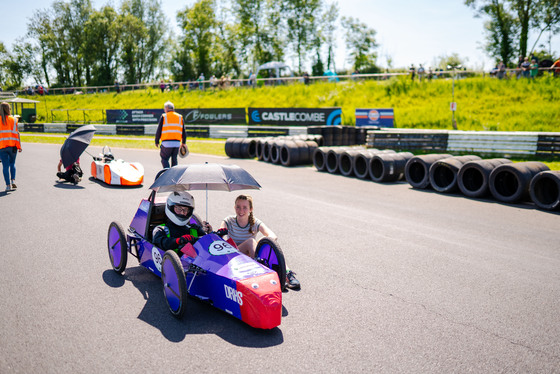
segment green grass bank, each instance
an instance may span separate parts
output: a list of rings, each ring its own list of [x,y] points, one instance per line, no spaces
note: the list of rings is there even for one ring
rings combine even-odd
[[[412,81],[406,76],[379,81],[348,81],[335,83],[319,82],[308,85],[298,83],[281,86],[269,86],[254,88],[231,88],[220,91],[208,90],[204,91],[180,89],[163,93],[155,89],[96,94],[35,96],[29,97],[42,101],[37,105],[39,122],[52,122],[51,109],[70,110],[68,114],[71,121],[82,121],[103,122],[103,109],[145,109],[162,108],[165,101],[170,100],[179,108],[278,107],[342,107],[344,125],[354,125],[354,109],[394,107],[396,126],[401,128],[452,129],[450,105],[452,98],[452,79]],[[455,80],[456,121],[459,130],[488,131],[533,131],[560,132],[560,79],[544,76],[534,80],[524,79],[500,80],[488,77],[463,78]],[[54,111],[57,121],[66,120],[67,113],[63,111]]]

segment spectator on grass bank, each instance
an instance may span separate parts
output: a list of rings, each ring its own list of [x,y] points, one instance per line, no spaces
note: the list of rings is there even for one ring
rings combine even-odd
[[[497,76],[499,79],[503,79],[505,77],[506,71],[506,67],[503,61],[499,61],[498,64],[498,69]]]
[[[521,66],[522,76],[525,78],[529,78],[530,76],[530,70],[531,64],[526,56],[521,64]]]
[[[415,69],[414,64],[411,64],[411,68],[410,66],[409,71],[411,75],[411,80],[414,81],[415,75]]]
[[[306,72],[304,72],[303,77],[304,84],[307,85],[310,83],[310,78],[308,73]]]
[[[186,147],[186,133],[184,127],[183,117],[174,111],[174,104],[169,101],[164,104],[164,114],[160,117],[155,137],[155,143],[156,147],[160,147],[160,155],[163,168],[169,168],[170,166],[169,160],[171,157],[171,166],[177,165],[177,158],[180,147]],[[161,139],[161,147],[159,144]]]
[[[560,58],[559,58],[551,65],[550,69],[552,70],[554,77],[559,77],[560,75]]]
[[[205,78],[203,73],[201,73],[197,81],[199,85],[199,89],[202,90],[204,90],[204,82]]]
[[[516,74],[516,76],[517,80],[521,75],[522,77],[522,67],[521,65],[523,64],[524,58],[523,56],[520,56],[518,59]]]
[[[159,86],[162,93],[165,91],[166,85],[164,81],[162,80],[161,79],[160,85],[161,86]]]
[[[420,64],[418,70],[418,77],[420,82],[421,82],[425,73],[425,70],[422,64]]]
[[[538,74],[539,68],[539,66],[536,60],[534,59],[532,59],[530,66],[530,76],[533,80]]]

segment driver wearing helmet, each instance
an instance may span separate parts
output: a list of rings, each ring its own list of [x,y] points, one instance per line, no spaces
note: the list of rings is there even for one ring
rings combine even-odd
[[[203,222],[203,226],[189,222],[194,212],[195,203],[193,197],[188,192],[172,192],[167,199],[165,210],[167,218],[167,223],[157,226],[153,232],[153,244],[163,250],[173,249],[180,254],[179,251],[185,244],[189,243],[193,244],[202,236],[212,231],[211,227],[207,222]]]

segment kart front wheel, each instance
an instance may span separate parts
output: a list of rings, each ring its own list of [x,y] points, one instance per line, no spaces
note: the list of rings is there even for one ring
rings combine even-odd
[[[126,267],[127,261],[127,243],[123,228],[120,224],[116,222],[112,222],[109,227],[108,232],[108,251],[111,264],[115,272],[122,274]]]
[[[255,252],[255,257],[256,261],[277,272],[279,279],[282,291],[286,288],[286,266],[284,256],[282,250],[277,242],[266,237],[262,237],[258,242]]]
[[[181,319],[186,309],[187,297],[186,281],[184,269],[177,254],[173,250],[169,250],[163,255],[161,276],[164,294],[169,309],[174,316]]]

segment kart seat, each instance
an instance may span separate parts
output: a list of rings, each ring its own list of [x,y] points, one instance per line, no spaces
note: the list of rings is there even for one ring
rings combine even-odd
[[[152,207],[152,211],[150,216],[149,229],[147,235],[148,239],[151,243],[152,238],[152,234],[155,227],[162,224],[166,222],[165,207],[165,203],[161,204],[157,204]]]

